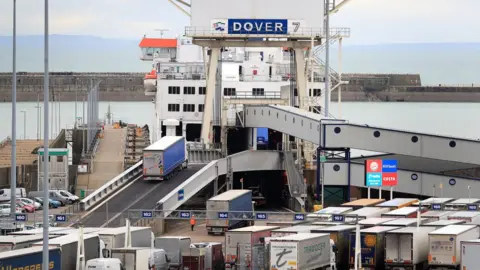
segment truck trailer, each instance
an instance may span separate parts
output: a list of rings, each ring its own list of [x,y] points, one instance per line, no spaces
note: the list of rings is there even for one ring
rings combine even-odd
[[[341,206],[344,207],[351,207],[355,210],[357,210],[366,207],[372,207],[385,201],[384,199],[358,199],[358,200],[347,202],[342,204]]]
[[[127,230],[126,227],[119,227],[117,228],[110,228],[106,230],[101,231],[97,233],[105,245],[105,249],[108,250],[105,257],[108,258],[110,253],[113,248],[121,248],[125,247],[125,238]],[[131,247],[148,248],[152,247],[153,239],[152,231],[150,227],[130,227],[131,239]]]
[[[422,218],[427,218],[429,221],[430,222],[441,220],[447,220],[448,216],[449,216],[455,213],[451,211],[440,211],[430,210],[432,211],[428,211],[422,214],[421,215]]]
[[[43,259],[43,247],[31,247],[22,249],[0,252],[1,269],[42,269]],[[59,248],[49,247],[49,270],[70,270],[66,268],[62,268],[61,261],[61,251]],[[74,267],[69,269],[75,269],[75,264]],[[77,258],[75,256],[73,259]]]
[[[383,223],[382,222],[381,226],[388,226],[403,227],[416,226],[419,220],[418,218],[399,218],[401,219],[397,219]],[[425,218],[420,218],[420,224],[418,224],[419,225],[421,225],[429,221]]]
[[[315,229],[310,232],[313,233],[330,233],[330,238],[333,242],[335,247],[335,258],[332,262],[337,266],[331,270],[341,269],[339,270],[348,269],[349,265],[348,263],[349,249],[349,237],[350,233],[355,232],[356,226],[354,225],[338,225],[340,226],[335,226]]]
[[[382,214],[389,212],[389,208],[373,207],[365,207],[361,208],[358,208],[360,209],[347,213],[345,216],[345,221],[348,223],[355,223],[360,220],[363,220],[368,218],[381,217]]]
[[[397,209],[396,209],[386,213],[382,214],[381,217],[387,217],[406,218],[413,218],[417,217],[417,213],[419,209],[418,207],[405,207]],[[424,212],[427,210],[420,210]]]
[[[253,211],[252,200],[252,190],[230,190],[210,198],[206,203],[207,217],[206,222],[206,226],[208,234],[222,234],[229,230],[229,229],[247,226],[249,222],[248,220],[232,219],[228,216],[236,214],[230,212],[249,212]]]
[[[160,181],[169,179],[173,174],[175,172],[179,170],[186,169],[188,164],[188,154],[186,147],[185,138],[180,136],[166,136],[147,147],[143,151],[143,179],[147,181],[153,180],[154,181]]]
[[[469,240],[461,241],[460,246],[461,244],[460,250],[461,248],[461,265],[460,269],[465,270],[474,270],[479,268],[480,243],[480,239],[471,239],[473,240]]]
[[[309,233],[313,230],[320,229],[318,228],[322,228],[325,226],[307,225],[298,225],[296,226],[288,227],[276,229],[271,232],[271,237],[280,237],[294,234],[303,233]]]
[[[124,270],[142,270],[149,269],[149,260],[151,253],[151,249],[139,248],[134,248],[130,247],[128,248],[116,248],[112,249],[111,254],[112,259],[119,259]]]
[[[404,269],[421,270],[425,269],[428,264],[428,256],[429,246],[425,243],[428,243],[428,233],[434,231],[435,227],[407,227],[387,232],[385,236],[385,269],[388,270]]]
[[[190,249],[191,241],[191,237],[175,236],[164,236],[155,238],[154,243],[154,248],[164,250],[171,266],[175,267],[175,266],[179,267],[183,264],[182,257],[182,253],[188,253]]]
[[[33,244],[43,240],[43,235],[20,235],[16,236],[0,236],[0,252],[4,252],[5,251],[21,249],[31,247]],[[57,236],[49,236],[50,239],[55,237]]]

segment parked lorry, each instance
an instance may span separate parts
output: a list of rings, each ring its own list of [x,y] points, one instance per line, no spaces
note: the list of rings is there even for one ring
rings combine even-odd
[[[439,220],[437,221],[429,222],[422,225],[423,226],[430,226],[435,227],[438,229],[446,226],[453,225],[458,225],[465,224],[465,221],[463,220]]]
[[[129,247],[127,248],[115,248],[111,250],[111,258],[119,260],[124,268],[124,270],[142,270],[149,269],[149,258],[151,254],[151,249],[139,248]]]
[[[444,210],[451,211],[463,211],[468,210],[468,205],[475,204],[479,205],[478,204],[480,203],[480,199],[476,198],[462,198],[446,203],[444,207]]]
[[[307,221],[282,221],[268,220],[270,221],[266,221],[266,225],[269,226],[276,226],[280,228],[288,227],[305,224],[309,222]]]
[[[461,212],[457,212],[447,217],[448,220],[462,220],[466,222],[468,224],[475,224],[479,225],[480,223],[480,212],[478,211],[459,211]]]
[[[400,227],[417,226],[418,221],[419,222],[420,220],[420,224],[418,224],[419,225],[421,225],[427,222],[429,220],[425,218],[399,218],[401,219],[397,219],[383,223],[382,222],[381,226],[391,226]]]
[[[436,227],[406,227],[386,232],[385,238],[385,270],[410,269],[421,270],[425,269],[428,264],[428,256],[429,246],[425,243],[428,243],[428,233],[434,231]]]
[[[4,252],[5,251],[21,249],[31,247],[33,244],[43,240],[43,235],[20,235],[16,236],[0,236],[0,252]],[[56,236],[54,236],[49,236],[49,238],[52,238]]]
[[[341,225],[337,226],[319,228],[311,231],[311,233],[328,233],[334,245],[333,252],[334,250],[334,258],[332,261],[336,266],[333,270],[340,269],[340,270],[344,269],[348,269],[349,265],[348,261],[349,251],[349,235],[353,232],[355,232],[356,226],[354,225]]]
[[[375,207],[384,207],[388,208],[392,210],[399,209],[405,207],[411,206],[419,201],[418,199],[406,198],[396,198],[391,200],[375,205],[377,206]]]
[[[10,270],[19,269],[42,269],[43,259],[43,247],[31,247],[22,249],[0,252],[0,260],[1,264],[0,269]],[[61,251],[59,248],[49,247],[49,270],[64,270],[67,268],[62,268],[61,261]],[[75,255],[73,259],[77,258]],[[69,269],[75,269],[75,265],[74,268]]]
[[[479,239],[479,230],[477,225],[450,225],[429,233],[429,253],[428,260],[430,269],[458,268],[460,264],[461,254],[460,242],[466,240]]]
[[[190,249],[191,241],[191,237],[175,236],[164,236],[155,238],[154,243],[154,249],[160,249],[164,250],[168,258],[169,262],[172,267],[179,267],[183,264],[182,257],[182,253],[188,253]]]
[[[333,252],[329,234],[310,234],[302,233],[276,238],[270,239],[270,269],[280,270],[295,269],[309,270],[312,269],[329,269],[331,266],[330,254]]]
[[[471,239],[473,240],[469,240],[461,241],[460,245],[461,255],[461,265],[460,269],[465,270],[474,270],[479,268],[480,243],[480,239]]]
[[[252,200],[252,190],[230,190],[211,198],[207,201],[206,206],[207,213],[206,226],[208,234],[217,233],[222,234],[229,230],[229,229],[243,227],[249,224],[249,220],[233,219],[229,218],[229,215],[236,215],[230,212],[249,212],[253,211]]]
[[[322,221],[332,221],[332,216],[335,215],[343,215],[348,213],[352,211],[354,209],[351,207],[328,207],[307,215],[307,219],[311,220]]]
[[[270,226],[251,226],[247,227],[231,230],[225,233],[225,258],[226,256],[225,262],[228,267],[231,267],[235,265],[249,267],[252,261],[251,258],[253,257],[252,250],[254,245],[264,243],[266,237],[270,237],[272,230],[278,229],[278,227]]]
[[[205,263],[205,254],[202,249],[196,248],[190,248],[189,252],[182,254],[183,265],[183,269],[194,270],[206,270]]]
[[[412,206],[418,207],[420,206],[425,209],[430,210],[440,210],[444,209],[446,203],[448,203],[454,201],[454,198],[438,198],[432,197],[412,204]]]
[[[271,237],[279,237],[300,233],[309,233],[313,230],[318,229],[323,227],[325,226],[307,225],[298,225],[296,226],[288,227],[284,228],[280,228],[272,231],[271,233]]]
[[[355,223],[360,220],[363,220],[368,218],[381,217],[381,215],[390,211],[388,208],[374,207],[364,207],[362,208],[358,208],[360,209],[347,213],[345,216],[345,222],[350,223],[350,222]]]
[[[363,220],[359,220],[358,223],[360,225],[364,227],[365,228],[379,226],[381,226],[383,223],[398,219],[399,218],[383,218],[379,217],[381,218],[368,218]]]
[[[100,238],[105,244],[106,254],[106,258],[110,257],[111,249],[116,248],[121,248],[125,247],[125,238],[127,231],[127,227],[120,227],[116,228],[111,228],[98,232],[97,232]],[[150,248],[152,245],[153,239],[154,241],[152,231],[150,227],[130,227],[131,239],[131,247]]]
[[[357,210],[366,207],[372,207],[385,201],[384,199],[359,199],[357,200],[352,201],[345,203],[344,203],[340,206],[345,207],[351,207],[355,210]]]
[[[447,220],[448,216],[449,216],[455,213],[451,211],[440,211],[432,210],[421,214],[421,217],[424,218],[428,219],[428,222],[431,222],[441,220]]]
[[[399,227],[381,226],[377,226],[360,230],[361,263],[364,270],[384,270],[385,268],[384,259],[385,261],[385,234],[390,231],[400,228]],[[349,263],[351,268],[353,268],[355,263],[355,256],[356,236],[355,232],[350,233],[349,248]]]
[[[185,138],[180,136],[166,136],[147,147],[143,151],[143,179],[148,181],[151,180],[157,181],[166,180],[172,176],[175,171],[187,168],[188,162],[188,154],[186,147]]]
[[[224,257],[222,247],[222,243],[214,242],[205,242],[201,243],[193,243],[189,246],[192,248],[197,248],[201,250],[203,249],[205,254],[204,261],[205,259],[204,267],[205,265],[205,270],[208,270],[223,269],[225,265]]]
[[[387,217],[406,218],[413,218],[417,217],[417,213],[419,209],[418,207],[405,207],[397,209],[396,209],[386,213],[382,214],[381,217]],[[427,210],[420,210],[421,212],[423,211],[424,212]]]

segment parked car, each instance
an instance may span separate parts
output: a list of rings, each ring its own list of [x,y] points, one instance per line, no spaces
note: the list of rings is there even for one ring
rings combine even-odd
[[[4,203],[2,204],[0,204],[0,216],[9,216],[11,212],[10,211],[10,204]],[[16,212],[17,213],[24,213],[25,211],[24,209],[20,208],[17,205]]]
[[[57,208],[63,205],[62,204],[62,203],[56,200],[50,199],[49,200],[49,208]],[[33,199],[37,202],[43,205],[43,198],[39,197],[34,197]]]
[[[29,225],[24,225],[23,230],[32,230],[36,228],[35,226]]]
[[[34,201],[34,200],[27,198],[19,198],[18,197],[17,202],[21,202],[27,205],[30,205],[34,207],[36,211],[37,210],[41,210],[42,209],[42,205],[39,203]]]
[[[17,207],[18,207],[25,210],[25,212],[30,213],[31,213],[35,212],[35,208],[31,205],[28,205],[22,202],[18,201],[16,203]]]

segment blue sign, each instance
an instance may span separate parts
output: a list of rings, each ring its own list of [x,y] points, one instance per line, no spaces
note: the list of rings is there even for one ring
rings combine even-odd
[[[228,212],[218,212],[218,218],[221,219],[228,219]]]
[[[345,220],[345,216],[343,215],[332,215],[332,221],[335,222],[344,222]]]
[[[478,211],[478,205],[474,204],[470,204],[468,205],[467,206],[467,210],[470,211]]]
[[[396,173],[397,171],[397,160],[383,160],[382,165],[382,172],[385,173]]]
[[[182,201],[184,198],[184,189],[180,189],[178,192],[178,201]]]
[[[180,218],[190,218],[191,217],[190,212],[180,212],[179,214]]]
[[[440,204],[432,204],[431,207],[432,210],[442,210],[442,205]]]
[[[305,220],[305,215],[303,214],[295,214],[294,216],[294,220],[298,221],[302,221]]]
[[[369,187],[378,187],[382,186],[382,173],[367,173],[366,176],[366,185]]]
[[[153,212],[151,211],[142,211],[142,218],[152,218],[153,216]]]
[[[268,215],[265,213],[256,213],[255,218],[256,216],[256,219],[260,220],[264,220],[268,219]]]
[[[239,34],[243,35],[247,34],[262,35],[286,35],[288,31],[288,20],[284,19],[228,19],[228,34]],[[215,26],[215,30],[220,31],[224,30],[218,24]]]
[[[16,214],[15,217],[15,221],[20,222],[25,222],[29,219],[28,218],[27,214]]]
[[[58,222],[66,222],[67,220],[67,219],[66,215],[58,214],[60,215],[55,215],[55,221]]]

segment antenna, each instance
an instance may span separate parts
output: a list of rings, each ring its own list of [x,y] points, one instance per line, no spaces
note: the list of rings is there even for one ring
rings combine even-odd
[[[170,30],[168,29],[154,29],[154,31],[156,31],[160,32],[160,38],[162,38],[164,33],[165,32]]]

